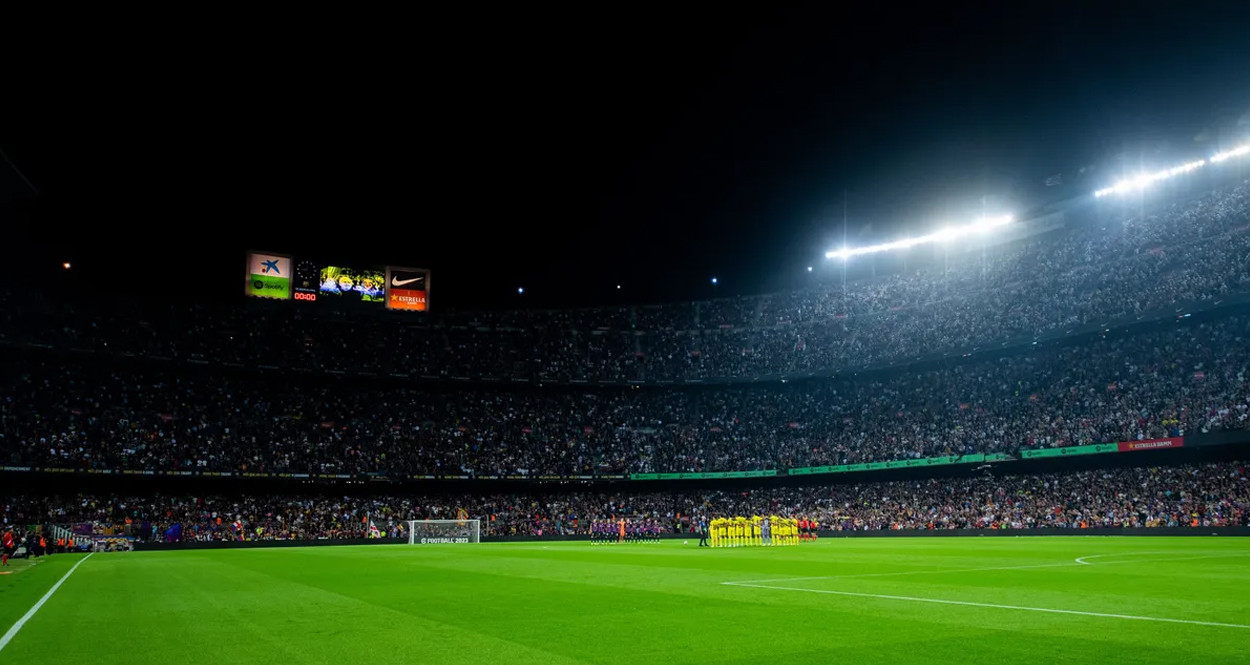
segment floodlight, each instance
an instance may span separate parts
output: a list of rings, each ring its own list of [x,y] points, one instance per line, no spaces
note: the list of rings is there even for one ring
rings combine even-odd
[[[982,218],[972,223],[963,226],[953,227],[948,226],[927,235],[914,238],[907,238],[887,243],[850,249],[844,248],[826,253],[826,258],[841,258],[845,260],[852,256],[909,248],[917,245],[936,242],[947,242],[973,235],[981,235],[1013,222],[1014,218],[1010,214],[998,217],[990,218]]]
[[[1250,153],[1250,144],[1247,144],[1234,149],[1218,153],[1212,156],[1209,161],[1212,163],[1218,163],[1234,157],[1244,156]]]
[[[1194,171],[1205,166],[1209,163],[1219,163],[1231,158],[1250,154],[1250,145],[1245,145],[1228,151],[1217,153],[1208,160],[1199,160],[1190,162],[1168,169],[1152,173],[1141,174],[1119,182],[1112,186],[1094,191],[1095,198],[1099,198],[1112,194],[1119,194],[1143,189],[1158,181]]]

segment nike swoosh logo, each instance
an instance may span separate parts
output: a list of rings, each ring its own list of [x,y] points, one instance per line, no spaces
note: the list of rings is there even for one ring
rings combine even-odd
[[[420,277],[403,280],[400,280],[394,277],[393,277],[391,282],[392,286],[398,287],[413,283],[425,279],[422,277]]]

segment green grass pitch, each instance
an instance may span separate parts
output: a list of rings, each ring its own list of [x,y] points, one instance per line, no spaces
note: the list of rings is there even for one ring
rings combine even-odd
[[[582,542],[415,546],[361,546],[96,554],[82,564],[0,651],[0,662],[181,663],[241,664],[460,663],[696,663],[707,665],[794,663],[1250,663],[1250,539],[1144,537],[833,538],[789,548],[698,549],[679,540],[653,544],[594,546]],[[83,556],[59,555],[0,577],[0,630],[8,631]]]

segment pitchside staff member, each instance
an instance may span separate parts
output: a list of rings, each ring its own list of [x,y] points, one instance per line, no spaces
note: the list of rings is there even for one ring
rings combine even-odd
[[[6,567],[10,567],[9,558],[16,552],[16,543],[11,529],[6,529],[2,536],[0,536],[0,548],[2,548],[2,554],[0,554],[0,566]]]

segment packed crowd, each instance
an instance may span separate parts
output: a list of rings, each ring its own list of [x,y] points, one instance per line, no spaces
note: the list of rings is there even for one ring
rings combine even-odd
[[[705,511],[716,514],[731,514],[768,509],[779,514],[801,515],[815,520],[828,530],[957,529],[990,529],[1250,526],[1250,468],[1243,462],[1163,467],[1104,469],[1034,475],[980,476],[787,489],[707,493],[694,499]]]
[[[1235,314],[1209,321],[1171,320],[1130,335],[1111,335],[1074,344],[1031,347],[1031,352],[948,363],[940,367],[740,387],[469,387],[450,390],[376,380],[307,377],[297,382],[277,373],[237,372],[65,359],[53,353],[7,353],[0,364],[0,465],[177,471],[465,476],[602,475],[659,472],[740,471],[858,463],[1159,438],[1216,431],[1250,429],[1250,314]]]
[[[919,262],[909,271],[822,289],[666,305],[550,311],[446,312],[423,317],[333,311],[302,303],[249,302],[246,306],[128,303],[113,300],[68,304],[24,292],[0,292],[0,340],[215,363],[259,364],[313,371],[443,377],[489,377],[548,382],[591,380],[619,382],[735,378],[858,368],[1059,335],[1078,328],[1140,318],[1181,307],[1200,308],[1250,293],[1250,186],[1249,182],[1187,201],[1129,213],[1116,206],[1071,214],[1065,228],[965,255],[953,247],[954,260]]]
[[[992,476],[748,490],[727,492],[526,494],[478,496],[390,496],[372,497],[261,495],[230,497],[151,496],[145,497],[74,496],[10,497],[0,500],[0,525],[60,524],[89,525],[98,532],[125,533],[143,541],[365,538],[372,523],[390,538],[404,538],[403,522],[412,519],[455,519],[460,509],[481,522],[482,536],[587,535],[596,520],[627,519],[656,524],[664,533],[689,532],[698,520],[737,515],[777,515],[813,519],[829,530],[946,529],[990,529],[1250,526],[1250,469],[1243,461],[1169,467],[1105,469],[1035,475]]]
[[[0,525],[57,524],[76,528],[88,524],[97,532],[127,534],[143,542],[237,540],[242,536],[262,540],[367,538],[372,524],[388,538],[406,538],[404,521],[458,519],[463,509],[471,519],[480,519],[481,536],[530,536],[588,534],[592,521],[617,517],[648,520],[660,523],[664,532],[672,532],[680,518],[669,495],[653,494],[614,495],[585,493],[573,495],[500,495],[337,497],[317,495],[176,496],[116,497],[86,495],[26,497],[0,497]]]

